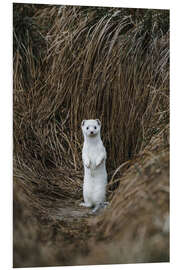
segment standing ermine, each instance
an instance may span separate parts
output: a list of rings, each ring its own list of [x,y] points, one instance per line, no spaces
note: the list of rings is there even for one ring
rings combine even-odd
[[[106,190],[107,181],[106,160],[106,151],[100,136],[101,123],[99,119],[93,119],[89,120],[83,120],[81,124],[82,131],[84,136],[84,142],[82,152],[82,157],[84,168],[84,174],[83,193],[84,203],[80,204],[87,207],[94,207],[93,212],[97,210],[105,204]]]

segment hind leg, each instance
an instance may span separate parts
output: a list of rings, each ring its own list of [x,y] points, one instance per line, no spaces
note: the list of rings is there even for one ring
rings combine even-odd
[[[80,203],[80,206],[89,207],[91,208],[93,205],[91,200],[87,194],[85,193],[83,194],[84,200],[84,202]]]
[[[91,207],[93,206],[92,195],[92,188],[90,184],[88,183],[90,182],[85,182],[85,184],[83,186],[83,196],[84,202],[83,202],[79,205],[86,207]]]
[[[87,202],[83,202],[79,204],[81,205],[80,206],[88,207],[92,207],[92,204]]]

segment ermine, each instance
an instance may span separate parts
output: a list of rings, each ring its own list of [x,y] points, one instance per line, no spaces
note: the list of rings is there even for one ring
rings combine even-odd
[[[105,202],[106,194],[107,177],[106,164],[106,151],[100,136],[101,124],[100,119],[91,119],[89,120],[83,120],[81,124],[82,131],[84,136],[84,142],[82,152],[82,157],[84,168],[84,172],[83,193],[84,203],[80,204],[86,207],[94,207],[93,212],[96,212],[100,208],[108,204]]]

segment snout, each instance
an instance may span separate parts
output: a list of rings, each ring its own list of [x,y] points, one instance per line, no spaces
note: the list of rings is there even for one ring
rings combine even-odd
[[[90,130],[89,131],[89,136],[95,136],[96,134],[96,132],[92,129]]]

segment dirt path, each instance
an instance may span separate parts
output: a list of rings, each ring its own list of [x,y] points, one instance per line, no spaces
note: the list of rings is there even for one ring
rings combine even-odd
[[[94,217],[103,213],[103,209],[100,210],[95,213],[92,213],[92,209],[81,206],[80,206],[76,203],[74,203],[71,201],[59,205],[59,207],[57,206],[54,208],[52,208],[49,214],[49,218],[55,219],[60,221],[69,222],[76,222],[87,221],[89,217]]]

